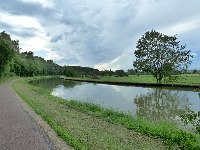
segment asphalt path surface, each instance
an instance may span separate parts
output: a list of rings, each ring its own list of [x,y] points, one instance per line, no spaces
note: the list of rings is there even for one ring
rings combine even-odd
[[[12,83],[7,83],[0,86],[0,150],[51,150],[55,149],[53,145],[50,141],[48,137],[44,132],[34,121],[30,115],[24,110],[17,97],[10,85]]]

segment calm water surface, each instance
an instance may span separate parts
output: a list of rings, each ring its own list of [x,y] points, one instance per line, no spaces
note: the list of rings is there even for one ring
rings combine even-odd
[[[172,120],[177,119],[178,116],[188,109],[197,111],[200,110],[200,99],[198,94],[200,93],[191,89],[171,88],[150,88],[142,87],[126,86],[112,85],[91,83],[83,82],[69,81],[58,79],[44,79],[38,80],[33,82],[32,84],[48,89],[52,91],[52,95],[60,97],[66,99],[70,100],[74,99],[79,101],[90,102],[100,105],[107,108],[112,108],[121,111],[130,113],[134,115],[146,118],[153,120],[168,119]]]

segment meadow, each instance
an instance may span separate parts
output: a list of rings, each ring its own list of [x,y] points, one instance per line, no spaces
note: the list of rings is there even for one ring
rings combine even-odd
[[[200,87],[200,74],[183,74],[176,76],[179,77],[175,80],[171,82],[167,82],[159,84],[157,83],[156,82],[155,78],[151,75],[131,75],[122,77],[110,76],[102,76],[104,77],[99,76],[99,77],[95,79],[90,77],[81,77],[83,78],[77,77],[64,77],[64,79],[82,81],[93,82],[111,84],[133,85],[138,86],[165,86],[180,87],[191,88],[195,88],[199,89]]]

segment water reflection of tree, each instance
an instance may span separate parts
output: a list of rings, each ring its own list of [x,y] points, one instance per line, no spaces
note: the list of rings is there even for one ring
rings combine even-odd
[[[81,85],[81,82],[71,81],[63,81],[62,85],[63,83],[63,85],[66,89],[76,87],[74,86]]]
[[[45,89],[52,90],[57,87],[63,85],[66,89],[75,87],[76,85],[80,85],[81,83],[82,82],[69,81],[63,80],[59,78],[49,78],[51,79],[46,79],[36,80],[32,82],[30,82],[34,85],[39,86]]]
[[[59,85],[61,85],[63,81],[59,78],[51,78],[49,79],[42,79],[33,81],[32,84],[43,88],[46,89],[51,90]]]
[[[185,113],[181,115],[180,116],[181,120],[184,124],[184,125],[188,126],[186,125],[193,125],[191,126],[195,127],[197,133],[200,133],[200,111],[198,111],[196,112],[190,109],[186,110],[185,109]],[[199,96],[200,99],[200,93],[198,94]]]
[[[187,109],[189,105],[188,102],[189,101],[187,97],[183,96],[180,96],[179,92],[177,91],[173,91],[161,89],[155,89],[152,91],[145,95],[142,94],[134,99],[134,101],[137,107],[136,114],[136,116],[149,119],[156,121],[156,120],[169,119],[175,119],[176,116],[178,116],[183,113],[185,109]]]

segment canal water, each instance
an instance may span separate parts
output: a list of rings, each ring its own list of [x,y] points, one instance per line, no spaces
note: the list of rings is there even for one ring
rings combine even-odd
[[[36,80],[31,84],[47,89],[51,91],[52,95],[60,97],[67,100],[76,100],[80,101],[89,102],[100,105],[107,108],[110,108],[132,114],[132,115],[141,117],[156,121],[161,120],[174,120],[178,118],[178,116],[184,113],[184,111],[189,110],[200,111],[200,103],[199,92],[193,89],[179,88],[174,88],[142,87],[130,86],[112,85],[92,83],[72,81],[63,80],[58,78],[53,79],[48,79]]]

